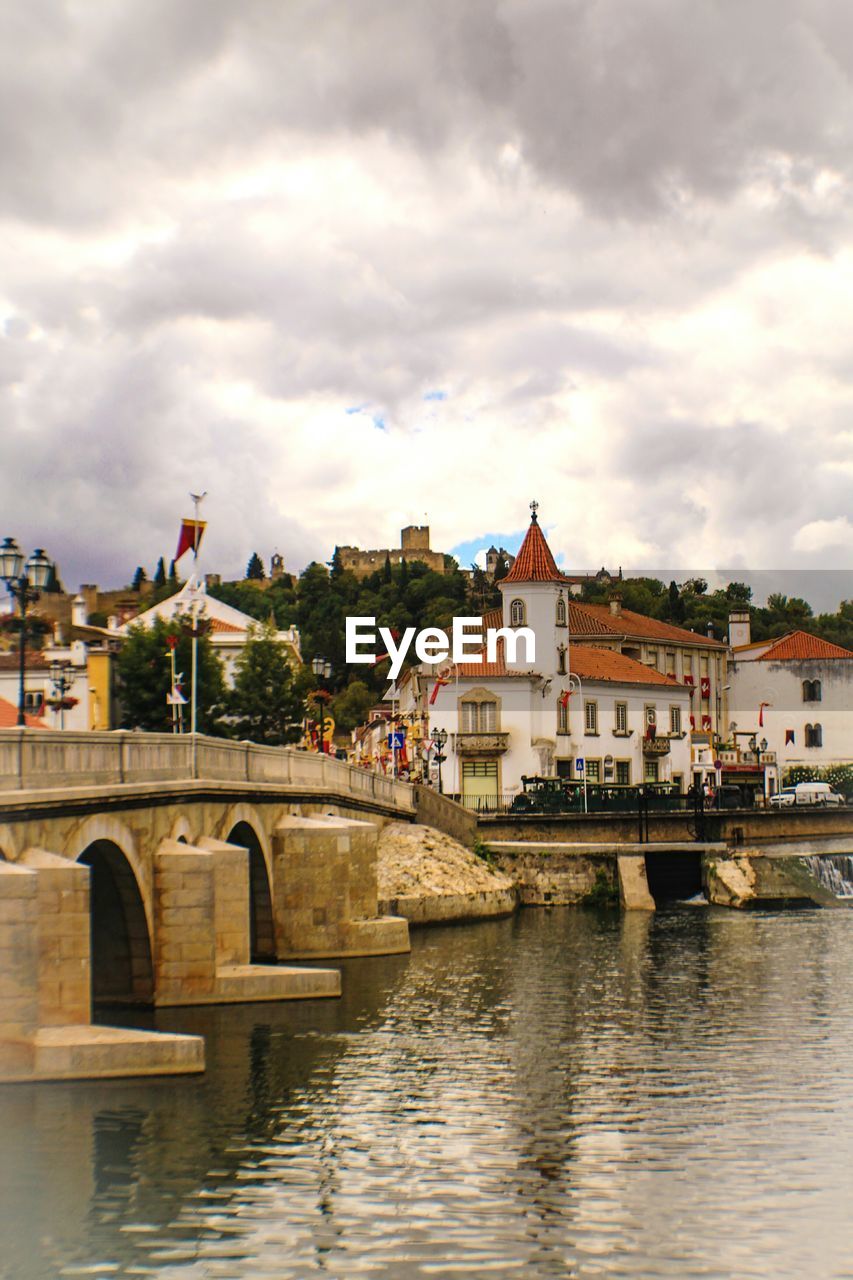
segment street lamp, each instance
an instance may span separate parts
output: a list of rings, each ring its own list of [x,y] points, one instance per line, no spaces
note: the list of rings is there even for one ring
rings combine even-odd
[[[437,749],[434,759],[438,765],[438,772],[439,794],[443,794],[442,779],[442,765],[446,759],[446,755],[442,754],[448,738],[448,731],[443,728],[439,728],[433,736],[433,741]]]
[[[319,719],[315,719],[318,735],[318,752],[325,753],[324,737],[325,721],[325,714],[322,708],[322,700],[328,701],[330,695],[328,689],[320,689],[315,692],[315,701],[320,703]],[[319,679],[328,682],[332,673],[332,664],[327,660],[321,657],[314,657],[311,664],[313,674]]]
[[[60,730],[64,729],[64,712],[66,705],[65,699],[74,682],[74,675],[71,669],[71,664],[56,659],[51,662],[50,669],[50,678],[54,693],[52,704],[59,713],[59,724]],[[75,700],[71,699],[71,706]]]
[[[37,600],[50,579],[51,563],[42,549],[36,549],[25,563],[23,554],[12,537],[6,537],[0,549],[0,574],[9,592],[17,602],[20,610],[20,655],[19,698],[17,724],[22,727],[26,723],[24,709],[25,702],[26,622],[28,606]]]

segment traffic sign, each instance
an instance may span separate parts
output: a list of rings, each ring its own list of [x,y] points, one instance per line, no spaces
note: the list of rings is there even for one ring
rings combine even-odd
[[[583,774],[585,767],[585,762],[583,758],[575,758],[575,768],[576,772]]]

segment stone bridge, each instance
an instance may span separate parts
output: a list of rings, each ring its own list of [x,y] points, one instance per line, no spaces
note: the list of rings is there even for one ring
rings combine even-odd
[[[24,1079],[200,1070],[204,1047],[196,1037],[169,1036],[91,1025],[92,1004],[170,1006],[339,995],[341,977],[336,969],[287,962],[406,952],[410,944],[405,920],[378,916],[376,860],[377,831],[386,820],[415,818],[412,788],[319,755],[199,737],[125,733],[46,733],[35,730],[0,731],[0,1079]]]

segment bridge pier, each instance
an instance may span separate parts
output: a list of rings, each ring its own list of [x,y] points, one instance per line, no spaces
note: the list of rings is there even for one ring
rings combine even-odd
[[[172,840],[163,841],[154,855],[154,901],[156,946],[154,1003],[161,1007],[227,1002],[340,996],[340,973],[336,970],[250,964],[249,893],[249,855],[247,849],[207,838],[203,848]]]
[[[202,1038],[91,1025],[89,870],[41,849],[30,849],[16,864],[0,863],[0,1081],[18,1081],[199,1072],[204,1068],[204,1048]]]
[[[379,916],[376,869],[378,830],[373,823],[331,816],[313,817],[288,816],[280,820],[273,833],[274,898],[273,903],[277,951],[280,959],[338,958],[406,953],[411,949],[407,922],[403,917]]]

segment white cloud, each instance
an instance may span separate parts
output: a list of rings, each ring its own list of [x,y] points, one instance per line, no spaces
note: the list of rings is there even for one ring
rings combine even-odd
[[[851,383],[847,336],[853,321],[853,13],[800,0],[747,0],[735,10],[702,0],[689,7],[642,1],[487,0],[332,7],[211,0],[77,6],[37,0],[7,10],[0,33],[0,406],[5,436],[0,498],[8,531],[57,555],[68,579],[120,580],[169,551],[190,489],[209,490],[207,560],[225,573],[241,572],[251,551],[282,550],[289,568],[330,555],[335,541],[386,546],[401,526],[428,513],[437,548],[524,525],[533,495],[567,566],[662,563],[806,567],[846,556]]]

